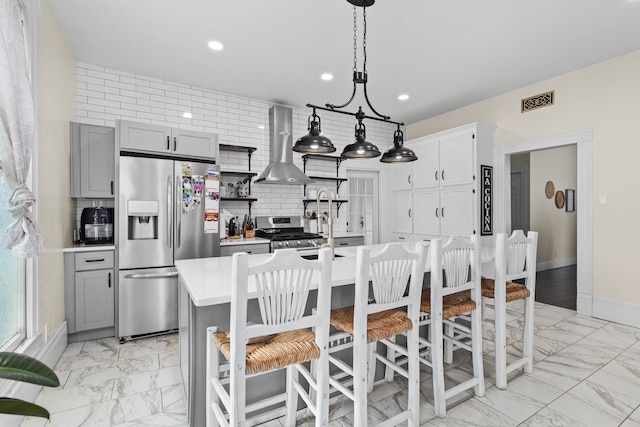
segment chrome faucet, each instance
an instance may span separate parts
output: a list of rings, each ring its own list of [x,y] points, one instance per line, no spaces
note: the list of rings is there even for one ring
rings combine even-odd
[[[335,259],[335,245],[333,235],[333,230],[332,207],[332,200],[330,192],[327,188],[323,188],[318,191],[317,196],[317,205],[318,213],[322,212],[320,208],[320,197],[323,192],[327,195],[327,201],[329,205],[328,209],[327,224],[329,237],[328,235],[327,243],[323,243],[320,247],[322,248],[327,247],[331,248],[332,259]]]

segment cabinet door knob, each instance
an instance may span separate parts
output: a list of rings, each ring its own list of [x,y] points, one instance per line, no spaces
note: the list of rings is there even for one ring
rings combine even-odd
[[[110,187],[111,195],[114,195],[114,181],[110,181]]]
[[[108,274],[108,286],[110,289],[112,285],[111,280],[112,275],[110,271]]]
[[[408,212],[408,216],[411,217],[411,209],[409,209]]]
[[[441,210],[441,217],[444,217],[444,207],[442,207]]]
[[[411,184],[412,183],[411,180],[411,175],[408,175],[408,183]]]
[[[436,182],[437,180],[438,182],[438,171],[436,170],[434,174]]]
[[[437,209],[436,207],[435,212],[436,217],[439,217],[438,212],[438,207]]]
[[[442,180],[445,180],[444,170],[442,170],[441,174]]]
[[[177,139],[178,138],[174,137],[174,146],[173,151],[176,151],[177,149]]]
[[[167,136],[167,150],[170,150],[170,136]]]

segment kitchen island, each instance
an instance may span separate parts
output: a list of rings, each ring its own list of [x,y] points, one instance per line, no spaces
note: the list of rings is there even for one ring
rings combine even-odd
[[[205,381],[206,327],[217,326],[223,330],[229,327],[231,292],[231,273],[232,257],[218,257],[175,261],[179,276],[179,329],[180,367],[185,395],[185,400],[190,426],[203,426],[205,422]],[[347,247],[335,250],[337,255],[343,255],[333,260],[332,283],[332,307],[338,307],[353,304],[353,286],[343,286],[355,283],[355,247]],[[257,398],[271,391],[279,380],[284,388],[284,375],[281,371],[261,377],[261,382],[252,383],[247,392],[247,399]],[[248,317],[250,321],[261,322],[257,301],[249,301]],[[251,262],[259,262],[268,258],[270,254],[249,255]],[[249,298],[256,295],[255,283],[250,282],[248,294]],[[371,245],[372,251],[384,245]]]

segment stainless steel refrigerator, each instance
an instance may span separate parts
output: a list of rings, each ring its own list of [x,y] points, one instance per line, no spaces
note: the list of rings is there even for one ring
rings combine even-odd
[[[118,311],[117,334],[121,341],[134,336],[178,329],[178,281],[174,260],[219,256],[218,202],[219,198],[219,167],[213,164],[194,161],[121,155],[119,170],[118,229]]]

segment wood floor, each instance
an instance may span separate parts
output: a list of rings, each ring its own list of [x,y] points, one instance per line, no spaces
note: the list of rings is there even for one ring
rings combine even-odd
[[[576,265],[538,272],[536,278],[536,292],[535,301],[569,309],[576,310],[577,287],[576,274]]]

